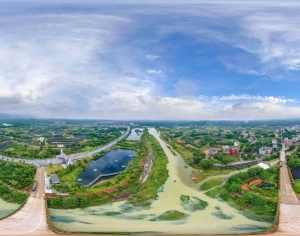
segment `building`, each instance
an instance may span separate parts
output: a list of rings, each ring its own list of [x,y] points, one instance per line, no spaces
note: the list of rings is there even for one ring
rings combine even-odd
[[[273,150],[273,148],[271,147],[260,147],[259,149],[259,153],[260,155],[264,155],[271,154]]]
[[[277,144],[277,140],[275,139],[272,140],[272,145],[273,149],[278,147]]]
[[[284,142],[285,147],[288,147],[292,145],[293,143],[293,141],[288,139],[285,139]]]
[[[230,148],[229,151],[230,155],[234,156],[235,155],[238,153],[238,149],[236,148]]]
[[[223,145],[222,149],[224,153],[225,152],[228,152],[230,148],[230,146],[228,145]]]
[[[211,157],[215,155],[218,151],[214,149],[209,149],[208,155]]]
[[[234,145],[235,147],[239,146],[240,142],[238,141],[234,141]]]
[[[60,181],[57,174],[50,174],[50,176],[52,184],[60,184]]]

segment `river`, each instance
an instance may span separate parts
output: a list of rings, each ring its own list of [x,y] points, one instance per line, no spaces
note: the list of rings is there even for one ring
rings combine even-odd
[[[10,203],[5,201],[1,198],[0,199],[0,219],[16,211],[20,206],[19,204],[14,203]]]
[[[50,209],[50,215],[53,222],[57,227],[66,231],[75,232],[136,232],[182,234],[231,234],[256,232],[268,228],[272,223],[254,221],[247,218],[224,202],[209,197],[199,190],[199,185],[194,185],[190,184],[190,175],[193,168],[184,168],[185,164],[182,158],[178,155],[173,155],[154,128],[150,128],[149,132],[159,141],[167,156],[169,161],[167,167],[169,171],[169,177],[161,190],[158,194],[158,199],[153,202],[149,208],[135,207],[128,204],[124,201],[83,209],[62,210],[54,209]],[[181,195],[184,195],[197,198],[207,202],[208,206],[204,210],[192,211],[184,207],[181,203],[180,199]],[[185,213],[185,218],[175,221],[152,221],[150,220],[170,210],[176,210]],[[226,215],[225,219],[219,215]]]

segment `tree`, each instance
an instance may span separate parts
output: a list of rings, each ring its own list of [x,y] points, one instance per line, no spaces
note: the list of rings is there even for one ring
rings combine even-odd
[[[214,166],[212,161],[210,160],[203,160],[201,163],[202,168],[205,169],[210,169],[214,167],[212,166]]]

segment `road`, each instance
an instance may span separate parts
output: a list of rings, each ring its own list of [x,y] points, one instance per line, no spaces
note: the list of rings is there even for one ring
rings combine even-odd
[[[39,166],[46,166],[46,165],[51,163],[54,165],[59,164],[63,164],[64,162],[62,159],[58,158],[50,158],[39,160],[41,159],[32,159],[14,158],[0,155],[0,159],[3,159],[7,161],[16,162],[23,161],[27,164],[31,164]],[[76,160],[81,159],[100,152],[111,147],[126,136],[129,132],[131,127],[127,126],[127,131],[118,138],[111,142],[101,147],[88,152],[78,154],[74,154],[72,157],[72,160]]]
[[[48,227],[46,221],[46,216],[44,196],[44,167],[37,169],[35,180],[38,181],[37,190],[34,192],[32,192],[26,203],[22,208],[22,209],[17,212],[11,216],[0,221],[0,235],[47,235],[54,234]]]
[[[280,208],[278,233],[285,234],[298,234],[300,231],[300,205],[299,201],[294,192],[291,184],[286,163],[286,157],[284,147],[283,148],[280,155],[280,161],[282,161],[283,165],[281,168],[280,175]]]

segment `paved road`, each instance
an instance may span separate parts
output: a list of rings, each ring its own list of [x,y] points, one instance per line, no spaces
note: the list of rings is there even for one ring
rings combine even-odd
[[[38,183],[37,190],[34,192],[32,192],[26,203],[21,210],[17,212],[13,215],[5,219],[0,221],[0,235],[47,235],[54,234],[50,229],[49,231],[46,221],[46,215],[44,199],[44,168],[38,168],[36,174],[36,178],[35,178]]]
[[[280,161],[282,161],[283,165],[280,172],[280,209],[279,222],[278,233],[291,234],[298,234],[300,231],[300,205],[299,201],[296,196],[291,185],[291,184],[286,163],[286,158],[284,149],[282,149],[280,156]]]
[[[50,158],[41,160],[37,159],[29,159],[17,158],[13,158],[5,156],[0,155],[0,159],[4,159],[4,160],[16,162],[23,161],[28,164],[33,164],[39,166],[45,166],[50,163],[51,163],[54,165],[58,164],[62,164],[64,163],[62,159],[58,158]],[[118,138],[115,140],[101,147],[91,151],[83,153],[78,154],[74,154],[72,157],[72,160],[76,160],[84,158],[102,151],[111,147],[126,136],[129,132],[130,131],[130,127],[128,125],[127,130],[127,131]]]

